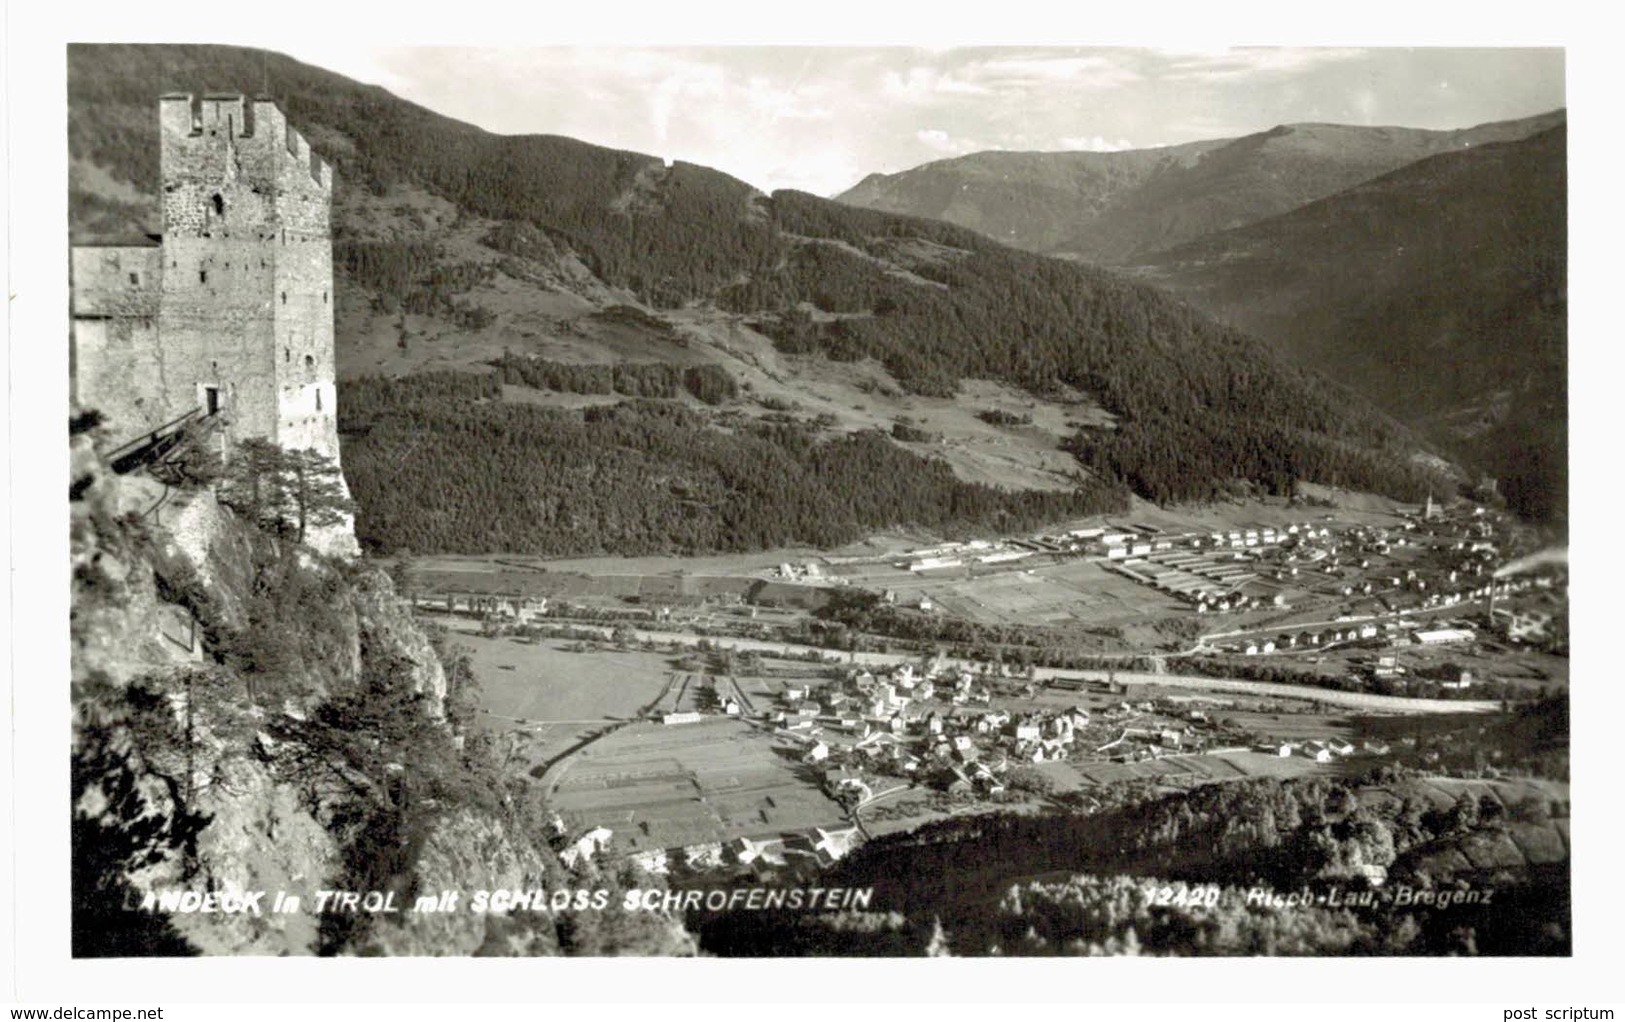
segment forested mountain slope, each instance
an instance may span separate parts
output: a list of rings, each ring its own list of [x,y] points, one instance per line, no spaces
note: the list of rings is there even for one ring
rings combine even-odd
[[[1140,273],[1220,319],[1272,342],[1297,363],[1338,377],[1403,419],[1461,441],[1460,449],[1501,480],[1512,506],[1536,518],[1561,517],[1566,501],[1567,228],[1566,129],[1562,125],[1521,141],[1483,146],[1431,158],[1280,216],[1149,256]]]
[[[842,202],[879,210],[944,219],[1026,250],[1106,264],[1131,263],[1151,252],[1278,215],[1430,156],[1529,137],[1563,122],[1563,111],[1449,131],[1312,123],[1283,125],[1247,136],[1120,152],[980,152],[887,175],[874,174],[837,198]]]
[[[726,324],[742,338],[770,336],[777,355],[802,360],[797,368],[871,365],[905,394],[946,397],[974,379],[999,382],[1037,395],[1086,394],[1105,414],[1077,425],[1067,445],[1094,480],[1079,491],[1078,504],[1096,506],[1125,486],[1159,502],[1213,498],[1244,479],[1281,492],[1303,478],[1412,498],[1443,485],[1416,460],[1417,444],[1404,428],[1337,386],[1287,365],[1258,342],[1144,286],[1080,265],[1023,254],[946,224],[860,210],[794,192],[766,196],[714,170],[547,136],[499,137],[424,110],[387,93],[273,54],[224,47],[119,46],[70,49],[70,145],[75,164],[74,224],[82,230],[152,223],[150,209],[120,197],[157,188],[157,130],[153,98],[164,91],[237,89],[271,94],[337,169],[339,312],[358,306],[433,319],[438,360],[449,360],[500,315],[482,303],[550,287],[560,300],[602,309],[615,300],[641,305],[658,329],[684,317]],[[448,213],[410,241],[373,229],[381,206],[404,194],[428,195]],[[347,466],[365,461],[367,444],[397,444],[398,418],[357,427],[344,441]],[[485,443],[460,446],[484,486],[504,485]],[[485,418],[473,435],[499,429],[514,410],[498,400],[464,412]],[[352,478],[363,524],[384,495]],[[488,500],[472,482],[452,495],[465,516]],[[730,428],[710,419],[682,429]],[[341,318],[340,361],[351,339]],[[534,547],[556,549],[555,537],[540,537]],[[807,468],[818,446],[797,453]],[[720,535],[713,521],[695,535]]]

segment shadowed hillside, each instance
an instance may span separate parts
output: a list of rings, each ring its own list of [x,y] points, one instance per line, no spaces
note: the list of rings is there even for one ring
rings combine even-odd
[[[1164,148],[1107,152],[983,152],[935,162],[893,174],[873,174],[837,197],[837,201],[875,210],[944,220],[979,232],[1018,248],[1041,253],[1055,251],[1080,231],[1080,226],[1101,219],[1159,177],[1174,175],[1194,167],[1206,153],[1230,144],[1229,140],[1214,140]]]
[[[1437,156],[1279,217],[1190,243],[1150,257],[1141,271],[1149,279],[1231,324],[1268,340],[1300,364],[1330,372],[1392,412],[1455,441],[1502,483],[1502,491],[1516,508],[1538,518],[1561,517],[1566,501],[1566,130],[1560,126],[1525,140]]]

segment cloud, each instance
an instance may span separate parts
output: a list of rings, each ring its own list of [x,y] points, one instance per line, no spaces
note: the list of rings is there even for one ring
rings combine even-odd
[[[764,76],[753,76],[746,82],[742,99],[745,106],[752,111],[765,116],[772,122],[783,120],[824,121],[832,120],[835,115],[834,108],[819,102],[826,90],[815,86],[802,86],[798,81],[782,87]]]
[[[1375,122],[1378,100],[1374,92],[1368,88],[1362,88],[1354,91],[1350,98],[1350,105],[1357,114],[1363,124],[1370,125]]]
[[[1162,77],[1170,80],[1224,79],[1300,73],[1323,65],[1361,59],[1369,53],[1365,50],[1354,48],[1336,48],[1251,47],[1207,50],[1193,50],[1155,51],[1168,61]]]
[[[938,100],[946,96],[978,96],[990,94],[992,90],[974,82],[943,72],[933,67],[913,67],[905,71],[888,71],[881,78],[880,94],[889,101],[914,105]]]
[[[1090,137],[1064,137],[1057,140],[1057,147],[1064,150],[1106,152],[1122,151],[1135,148],[1134,144],[1127,139],[1109,140],[1097,135]]]
[[[992,148],[1002,148],[1002,146],[992,146],[967,138],[955,138],[946,131],[935,128],[921,129],[916,132],[916,139],[937,154],[956,156]]]
[[[1118,88],[1141,80],[1141,74],[1121,55],[1094,54],[1066,56],[1019,55],[978,61],[963,69],[966,78],[987,88],[1005,89],[1030,86],[1074,86],[1088,88]]]

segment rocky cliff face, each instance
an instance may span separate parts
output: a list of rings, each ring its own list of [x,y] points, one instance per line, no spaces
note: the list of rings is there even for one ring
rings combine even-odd
[[[362,657],[374,661],[396,657],[406,663],[412,691],[428,697],[427,706],[438,716],[442,716],[448,686],[445,671],[429,639],[418,626],[406,604],[396,593],[390,577],[382,570],[374,570],[356,578],[353,589],[353,605],[357,614],[359,646]]]
[[[76,955],[387,953],[391,954],[558,953],[554,922],[546,916],[496,917],[466,913],[374,919],[360,929],[314,912],[315,891],[363,888],[409,892],[559,886],[563,872],[497,777],[466,756],[445,720],[446,673],[433,646],[383,572],[349,569],[287,546],[240,523],[205,490],[174,492],[141,477],[114,475],[85,434],[73,439],[71,505],[73,594],[74,808],[74,939]],[[168,892],[230,895],[267,891],[260,914],[144,912],[139,906]],[[303,896],[303,911],[274,914],[270,903],[278,891]]]

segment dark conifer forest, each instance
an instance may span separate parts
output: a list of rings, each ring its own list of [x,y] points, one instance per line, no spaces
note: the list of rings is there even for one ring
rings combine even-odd
[[[340,411],[345,471],[358,505],[357,536],[372,551],[520,552],[547,556],[609,552],[628,555],[745,550],[800,544],[836,547],[886,525],[905,524],[948,532],[1033,529],[1049,521],[1123,508],[1127,493],[1110,485],[1081,483],[1075,491],[1006,491],[959,481],[946,464],[907,453],[877,431],[828,436],[802,423],[754,423],[730,433],[714,428],[705,416],[672,403],[633,401],[570,412],[502,402],[496,377],[436,373],[395,381],[368,378],[350,384]]]

